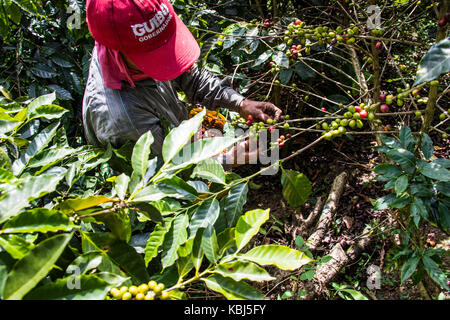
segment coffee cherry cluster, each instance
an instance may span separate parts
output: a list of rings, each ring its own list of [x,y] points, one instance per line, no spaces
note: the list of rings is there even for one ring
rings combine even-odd
[[[355,35],[359,34],[360,31],[358,27],[353,24],[348,28],[344,30],[340,25],[336,29],[332,29],[327,26],[317,26],[319,27],[306,26],[305,22],[298,19],[296,21],[289,24],[286,31],[284,33],[284,40],[288,45],[292,45],[293,38],[299,39],[301,45],[309,44],[312,41],[316,41],[320,45],[327,43],[333,45],[338,45],[342,43],[351,44],[356,43]],[[305,53],[309,53],[310,49],[308,45],[305,49]],[[383,34],[383,30],[378,30],[377,35]]]
[[[249,115],[246,119],[240,116],[235,119],[231,121],[231,125],[251,130],[249,133],[250,137],[258,137],[260,131],[265,130],[272,132],[277,127],[285,130],[289,130],[290,126],[288,122],[284,122],[290,119],[290,115],[281,115],[279,119],[279,126],[277,121],[271,118],[267,119],[265,123],[262,121],[254,122],[254,119],[252,115]],[[280,138],[283,137],[282,140],[278,139],[278,144],[283,147],[285,139],[289,139],[291,136],[289,132],[284,136],[280,136]]]
[[[164,283],[158,283],[152,280],[147,283],[144,283],[138,286],[133,285],[129,287],[125,286],[118,288],[112,288],[109,293],[106,299],[123,300],[154,300],[156,299],[165,300],[169,298],[169,293],[163,289],[165,288]]]
[[[266,18],[263,22],[263,24],[267,27],[272,27],[274,23],[271,21],[269,20],[271,19]]]
[[[280,72],[281,69],[280,66],[277,65],[274,61],[270,61],[269,64],[270,68],[271,66],[271,71],[273,74],[279,72]]]
[[[342,136],[347,132],[347,128],[356,129],[361,129],[365,126],[362,120],[367,120],[377,122],[374,112],[376,109],[376,104],[371,105],[367,106],[363,103],[359,104],[361,105],[349,106],[343,114],[344,118],[339,119],[335,119],[330,122],[324,122],[316,126],[316,129],[326,130],[322,133],[325,139],[330,140],[333,138]],[[322,111],[326,111],[326,109],[322,107]],[[340,105],[341,109],[345,106]]]
[[[438,25],[439,27],[443,27],[447,25],[446,24],[450,23],[450,12],[447,12],[444,17],[443,19],[439,20]]]

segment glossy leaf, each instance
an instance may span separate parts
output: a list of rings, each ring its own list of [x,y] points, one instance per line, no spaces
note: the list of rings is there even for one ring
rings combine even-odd
[[[45,277],[52,268],[71,238],[73,234],[61,234],[52,237],[41,242],[29,253],[15,264],[6,281],[4,292],[4,298],[8,300],[14,300],[21,299]]]
[[[210,199],[204,201],[197,209],[192,216],[189,226],[189,237],[194,237],[198,229],[207,227],[214,224],[219,215],[220,211],[219,202],[214,198]]]
[[[216,183],[225,184],[225,173],[222,165],[217,162],[216,160],[212,159],[208,159],[201,162],[195,167],[191,176],[193,178],[201,178]]]
[[[435,261],[430,257],[426,255],[425,254],[422,258],[423,266],[424,264],[425,269],[431,278],[443,288],[448,291],[450,289],[448,285],[447,278],[445,274],[439,267]]]
[[[134,202],[133,204],[133,208],[139,209],[137,210],[142,213],[154,222],[159,223],[164,223],[163,217],[162,216],[158,209],[156,208],[151,204],[144,202],[139,202],[141,203]]]
[[[19,176],[23,171],[28,163],[32,158],[36,154],[44,149],[48,145],[55,135],[59,125],[59,121],[50,125],[35,136],[24,153],[22,154],[20,158],[16,160],[13,164],[12,169],[14,175]]]
[[[36,107],[33,111],[29,112],[28,113],[28,118],[29,120],[39,118],[53,119],[57,119],[61,118],[64,114],[68,112],[68,110],[63,108],[63,107],[56,105],[51,104],[49,105],[43,105]]]
[[[75,275],[64,278],[57,279],[55,282],[48,283],[34,289],[23,298],[26,300],[103,300],[106,296],[113,285],[107,282],[94,274],[89,275]]]
[[[105,196],[101,195],[94,195],[96,196],[91,196],[84,198],[79,197],[65,200],[58,205],[57,209],[62,211],[65,213],[72,213],[90,208],[92,208],[104,203],[107,203],[112,201],[111,199]]]
[[[171,227],[169,225],[165,227],[160,225],[156,225],[149,238],[146,245],[145,250],[145,265],[148,266],[149,262],[158,255],[158,250],[162,244],[164,240],[165,236],[167,232],[167,227]]]
[[[24,212],[14,217],[5,223],[0,233],[26,233],[39,232],[43,233],[61,231],[68,231],[74,228],[78,228],[78,226],[72,223],[67,216],[56,210],[52,210],[44,208],[36,208],[25,212]]]
[[[219,258],[218,254],[219,250],[217,239],[217,237],[213,226],[209,224],[203,232],[202,236],[201,247],[207,259],[212,263],[216,263]]]
[[[130,179],[130,177],[123,173],[117,177],[114,182],[114,188],[116,192],[118,197],[122,200],[124,200],[127,192]]]
[[[247,252],[238,256],[240,260],[241,259],[254,262],[260,265],[273,265],[283,270],[295,270],[306,264],[310,263],[312,260],[303,253],[297,250],[291,249],[285,246],[279,245],[263,245],[254,248]]]
[[[412,256],[405,262],[401,270],[401,283],[405,283],[403,282],[412,276],[411,275],[415,272],[419,262],[420,262],[420,257],[418,256]]]
[[[133,175],[135,175],[138,180],[142,180],[146,173],[148,166],[149,156],[151,152],[151,145],[153,144],[154,140],[152,133],[149,131],[142,135],[138,140],[133,149],[132,157],[131,158],[131,162],[133,170]]]
[[[236,225],[237,221],[242,213],[243,208],[247,200],[248,188],[248,183],[243,183],[235,186],[231,188],[227,195],[222,199],[221,198],[220,204],[222,215],[224,215],[226,219],[226,227],[232,227]]]
[[[235,239],[238,252],[250,241],[253,236],[257,234],[262,224],[267,221],[269,217],[269,213],[270,209],[263,210],[261,209],[257,209],[246,212],[243,216],[242,215],[239,219],[236,225],[235,234]]]
[[[28,254],[35,246],[22,237],[18,235],[12,235],[8,235],[0,236],[0,246],[13,258],[19,260]]]
[[[234,138],[225,136],[225,137],[206,138],[195,141],[194,143],[188,144],[173,158],[173,166],[169,166],[167,170],[179,170],[193,164],[195,164],[215,156],[228,148],[240,140],[240,138]]]
[[[434,148],[433,146],[433,142],[427,133],[423,133],[422,140],[421,148],[424,155],[427,160],[429,160],[433,155]]]
[[[173,220],[169,231],[166,235],[164,239],[162,250],[162,256],[161,260],[163,268],[166,268],[170,266],[175,262],[178,257],[177,251],[179,246],[184,243],[187,239],[187,228],[189,221],[187,214],[181,214],[177,216]]]
[[[307,177],[303,175],[303,174],[293,170],[282,170],[282,174],[281,181],[283,189],[282,190],[283,197],[287,201],[289,205],[296,206],[300,206],[304,204],[307,200],[312,190],[311,184]]]
[[[414,87],[424,82],[433,80],[439,77],[439,75],[445,73],[450,72],[450,39],[448,38],[433,45],[423,57],[419,67],[413,87]]]
[[[17,180],[14,184],[2,184],[0,187],[4,192],[4,196],[0,200],[0,223],[4,222],[10,217],[14,216],[19,213],[21,209],[27,207],[30,201],[43,196],[55,190],[57,185],[64,177],[64,175],[52,175],[42,174],[36,177],[32,176],[28,176],[22,179]]]
[[[203,118],[207,111],[204,109],[193,117],[191,119],[183,121],[181,124],[172,130],[170,132],[166,137],[163,144],[162,151],[162,155],[165,163],[167,163],[183,148],[185,144],[189,142],[191,138],[197,131],[203,121]]]
[[[225,277],[229,277],[236,281],[240,281],[246,279],[252,281],[268,281],[276,279],[271,276],[266,270],[251,262],[245,261],[234,261],[221,264],[213,271]]]
[[[242,281],[238,282],[232,279],[218,274],[214,274],[206,278],[202,278],[208,288],[221,294],[229,300],[261,300],[265,297],[258,291],[249,285]]]

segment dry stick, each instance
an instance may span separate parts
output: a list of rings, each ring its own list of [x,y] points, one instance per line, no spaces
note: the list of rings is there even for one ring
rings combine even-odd
[[[334,278],[343,267],[356,259],[368,246],[373,238],[368,236],[360,237],[360,240],[346,251],[342,247],[339,242],[332,248],[328,255],[332,257],[332,258],[329,262],[322,264],[317,267],[315,275],[312,282],[312,287],[309,291],[307,299],[311,299],[320,294],[325,286]],[[361,234],[370,233],[370,227],[366,227]]]
[[[310,249],[315,250],[320,244],[333,219],[337,209],[340,197],[343,191],[347,180],[348,174],[344,171],[339,175],[335,178],[329,195],[321,213],[318,223],[318,225],[314,233],[310,235],[307,242]]]
[[[302,218],[303,217],[298,217],[301,223],[300,228],[300,233],[307,231],[316,220],[319,215],[322,211],[325,201],[324,203],[324,199],[321,195],[317,200],[316,204],[312,212],[310,213],[306,219]],[[295,235],[293,238],[295,239]]]

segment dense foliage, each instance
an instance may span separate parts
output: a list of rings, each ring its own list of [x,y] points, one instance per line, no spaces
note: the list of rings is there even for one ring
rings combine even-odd
[[[212,157],[238,141],[232,134],[190,142],[204,121],[205,110],[170,131],[165,140],[161,158],[149,153],[153,138],[149,131],[138,142],[104,149],[86,145],[81,126],[81,104],[93,43],[84,20],[84,1],[1,0],[0,5],[0,89],[3,96],[0,100],[0,298],[5,299],[83,299],[128,298],[149,292],[162,299],[205,298],[204,287],[229,299],[264,299],[255,282],[276,280],[263,266],[301,272],[300,281],[311,281],[316,266],[330,261],[325,256],[313,256],[301,237],[297,239],[297,249],[278,244],[254,245],[254,239],[269,216],[269,209],[244,210],[251,179],[268,168],[244,177],[226,170]],[[174,7],[196,37],[203,51],[197,64],[228,80],[239,92],[254,100],[271,100],[291,116],[277,123],[257,123],[225,111],[225,132],[232,133],[234,127],[249,128],[251,133],[279,128],[284,137],[271,148],[283,147],[300,136],[306,137],[310,143],[298,150],[293,150],[276,164],[281,170],[282,195],[290,206],[301,207],[312,193],[310,180],[300,172],[282,167],[284,163],[324,140],[347,139],[357,142],[360,137],[372,136],[384,161],[373,168],[387,192],[374,205],[374,210],[387,210],[397,226],[390,236],[400,234],[401,238],[389,254],[388,270],[400,270],[402,283],[412,277],[415,285],[428,277],[443,290],[448,290],[445,250],[429,248],[420,229],[429,224],[449,232],[449,160],[434,156],[435,146],[448,146],[450,48],[448,6],[446,1],[257,1],[218,1],[174,0]],[[339,297],[366,298],[358,292],[342,285],[332,284]],[[187,148],[194,151],[191,158],[182,157]],[[125,291],[110,289],[127,286],[131,295]]]

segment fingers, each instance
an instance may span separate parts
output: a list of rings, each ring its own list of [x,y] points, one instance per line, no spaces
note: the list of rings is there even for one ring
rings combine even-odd
[[[264,106],[264,110],[266,114],[273,116],[274,121],[275,120],[279,120],[280,117],[282,113],[282,110],[277,107],[273,104],[269,102],[266,102]]]

